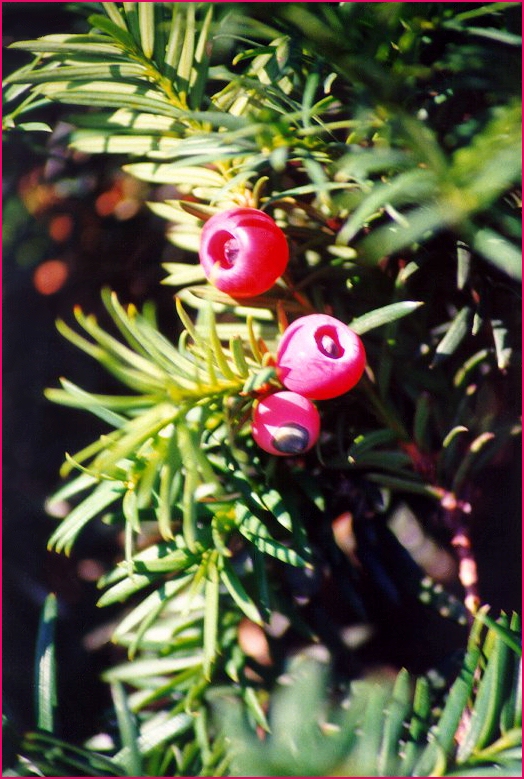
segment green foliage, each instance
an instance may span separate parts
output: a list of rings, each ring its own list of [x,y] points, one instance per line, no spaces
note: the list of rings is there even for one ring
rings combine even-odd
[[[500,226],[483,224],[483,216],[520,178],[521,111],[517,91],[501,91],[498,69],[493,70],[489,108],[470,125],[458,123],[440,142],[439,106],[460,98],[475,76],[474,49],[450,44],[443,58],[423,67],[415,61],[433,37],[451,29],[459,36],[483,35],[460,13],[453,20],[444,8],[426,22],[410,4],[378,10],[364,4],[334,6],[277,5],[274,23],[282,19],[286,31],[270,30],[251,14],[245,22],[251,35],[267,41],[233,55],[231,64],[247,68],[239,74],[225,63],[211,65],[209,54],[214,37],[222,35],[222,26],[233,39],[241,23],[235,8],[226,4],[119,5],[101,4],[108,16],[91,15],[88,35],[54,35],[12,45],[36,54],[34,62],[7,78],[7,97],[19,100],[21,91],[40,99],[96,108],[98,113],[73,116],[72,146],[87,153],[108,152],[153,160],[126,166],[130,173],[151,182],[186,183],[187,192],[216,206],[241,195],[262,173],[274,181],[277,200],[318,193],[324,216],[345,219],[334,243],[343,247],[353,240],[359,261],[373,264],[444,229],[453,228],[479,254],[515,278],[520,274],[519,250],[513,239],[518,217],[501,215]],[[277,183],[288,164],[299,165],[312,183],[288,187]],[[159,212],[184,228],[176,242],[187,246],[188,225],[180,213],[181,202],[176,201]],[[491,31],[496,50],[506,45],[510,59],[519,39]],[[503,13],[505,4],[488,4],[477,16]],[[5,119],[6,127],[14,124],[22,109],[18,105]],[[454,77],[453,86],[440,85],[440,72]],[[359,149],[358,141],[372,142],[373,154]],[[388,216],[367,234],[361,234],[383,214]],[[209,94],[209,86],[226,81],[226,87]],[[326,63],[323,48],[328,40],[331,59]],[[439,86],[431,105],[432,80]],[[469,130],[470,143],[464,146],[463,133]]]
[[[382,678],[360,680],[352,684],[348,696],[336,703],[326,700],[328,684],[326,668],[306,658],[296,659],[274,695],[269,716],[270,734],[262,741],[253,733],[240,707],[231,702],[218,704],[232,750],[231,776],[453,776],[520,775],[520,716],[514,707],[515,685],[511,690],[511,682],[518,684],[517,670],[520,666],[520,648],[515,654],[506,642],[520,630],[515,616],[511,626],[505,615],[494,624],[501,630],[495,634],[492,627],[484,634],[481,619],[474,624],[461,670],[440,710],[430,701],[434,695],[425,676],[413,679],[402,669],[393,681]],[[505,719],[508,706],[511,711],[510,719]]]
[[[348,691],[327,697],[330,686],[326,667],[304,656],[295,658],[273,694],[265,738],[257,736],[247,714],[250,709],[230,692],[218,687],[209,698],[220,727],[213,747],[208,741],[206,716],[202,710],[196,715],[197,742],[209,775],[220,775],[227,768],[229,776],[490,776],[519,776],[521,739],[520,624],[516,615],[492,620],[483,609],[473,625],[462,666],[442,706],[438,706],[437,695],[426,676],[413,679],[403,668],[393,681],[382,676],[353,682]],[[133,663],[109,673],[121,748],[109,758],[93,749],[81,749],[61,741],[45,729],[25,734],[17,745],[19,764],[5,775],[26,776],[52,775],[61,777],[81,770],[82,776],[167,775],[152,772],[151,755],[168,740],[182,736],[196,717],[175,709],[169,717],[153,717],[141,726],[122,684],[139,672],[142,677],[181,669],[173,663],[168,666],[157,659],[141,670]],[[40,701],[44,707],[54,698],[56,683],[53,673],[40,674]],[[42,617],[42,629],[48,624],[48,610],[54,606],[50,595]],[[187,772],[188,762],[178,765],[181,775]],[[4,720],[4,737],[13,738]],[[37,648],[37,659],[43,655]]]
[[[376,603],[422,608],[463,626],[470,615],[460,600],[437,583],[400,543],[389,526],[395,509],[404,504],[419,518],[430,515],[446,543],[466,534],[474,482],[520,431],[516,411],[498,412],[495,387],[518,367],[519,196],[521,116],[518,90],[506,73],[519,63],[519,38],[509,27],[514,4],[387,3],[277,3],[270,6],[221,3],[94,3],[83,33],[51,35],[11,45],[34,58],[5,79],[4,127],[14,132],[47,128],[25,116],[54,104],[71,107],[69,145],[82,153],[115,155],[127,173],[149,184],[152,211],[166,221],[166,236],[180,251],[180,261],[167,263],[164,283],[177,288],[176,311],[170,335],[160,333],[152,304],[123,306],[109,289],[102,292],[109,325],[75,308],[76,326],[59,321],[60,333],[125,386],[125,394],[93,394],[67,379],[45,393],[49,400],[96,415],[108,432],[65,460],[55,501],[69,501],[72,509],[51,535],[49,548],[68,554],[87,525],[101,520],[122,536],[122,556],[100,580],[100,605],[126,608],[112,638],[128,657],[103,675],[111,690],[115,717],[105,754],[92,742],[79,748],[65,743],[56,735],[53,627],[57,608],[52,596],[46,603],[37,649],[37,730],[20,738],[13,775],[218,775],[406,775],[515,775],[520,712],[517,617],[490,619],[482,609],[473,624],[464,663],[454,683],[449,673],[443,707],[425,675],[413,680],[403,669],[394,682],[342,679],[343,702],[327,702],[328,675],[306,664],[292,665],[280,642],[270,662],[256,661],[239,639],[246,622],[268,633],[277,614],[303,642],[323,643],[331,656],[352,654],[339,640],[340,628],[318,601],[317,580],[338,592],[350,622],[373,622]],[[302,459],[275,460],[256,448],[249,432],[250,411],[261,391],[279,386],[273,358],[280,329],[288,320],[313,311],[330,311],[363,336],[368,358],[367,374],[350,395],[320,405],[323,433],[315,450]],[[195,258],[203,221],[217,211],[238,204],[269,210],[288,237],[292,256],[287,274],[267,294],[238,302],[208,285]],[[331,525],[342,511],[352,511],[351,552],[345,552]],[[211,712],[219,699],[228,725],[223,734]],[[283,670],[292,681],[285,691],[272,693]],[[155,196],[159,186],[169,185],[173,196],[163,201]],[[300,607],[303,588],[316,605],[309,611]]]

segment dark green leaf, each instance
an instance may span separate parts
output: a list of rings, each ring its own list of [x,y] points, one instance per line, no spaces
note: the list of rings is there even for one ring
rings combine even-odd
[[[490,431],[486,431],[475,438],[471,443],[467,451],[461,461],[454,475],[452,488],[456,495],[459,493],[465,480],[475,467],[476,462],[484,448],[492,442],[495,437],[494,433]]]
[[[121,763],[128,773],[129,776],[141,776],[143,772],[143,763],[137,740],[138,734],[138,730],[136,721],[130,709],[123,685],[120,681],[114,681],[111,685],[111,691],[122,745],[123,749],[121,753]]]
[[[498,732],[500,716],[512,677],[511,671],[512,663],[512,654],[506,643],[498,635],[494,634],[484,641],[487,648],[490,637],[492,641],[492,647],[487,658],[487,664],[477,690],[473,707],[466,731],[462,735],[457,754],[457,761],[464,764],[471,754],[481,750],[493,741]],[[508,627],[510,621],[503,615],[499,620],[499,624],[503,627]]]
[[[36,721],[37,726],[40,730],[53,733],[55,729],[55,720],[57,701],[56,657],[55,648],[55,634],[58,611],[57,597],[53,594],[49,594],[46,598],[41,616],[36,643],[35,662],[35,699]]]
[[[397,440],[395,433],[389,429],[386,428],[360,434],[355,439],[348,452],[348,458],[355,458],[365,452],[385,444],[389,444]]]
[[[436,347],[435,354],[433,361],[433,366],[439,365],[456,351],[471,329],[472,311],[469,306],[464,306],[457,314],[451,323],[445,335]]]
[[[463,289],[468,281],[471,267],[471,253],[465,243],[460,240],[457,244],[457,289]]]
[[[211,46],[210,32],[213,13],[213,4],[209,3],[206,13],[196,44],[194,55],[194,63],[190,93],[189,95],[191,108],[195,109],[200,108],[207,84],[209,61]]]
[[[205,604],[204,612],[203,661],[203,667],[206,678],[210,679],[212,669],[218,649],[218,643],[219,595],[220,577],[216,566],[213,562],[206,566],[206,580],[204,588]]]
[[[504,370],[509,366],[512,354],[512,349],[509,342],[509,332],[503,321],[499,319],[492,319],[491,324],[497,359],[497,365],[500,370]]]
[[[114,5],[109,3],[106,5],[113,9],[118,18],[111,20],[101,15],[95,14],[89,17],[89,21],[92,26],[99,29],[107,34],[124,47],[125,50],[133,53],[137,53],[137,46],[132,36],[128,31],[124,20]]]
[[[227,560],[223,560],[220,572],[220,576],[228,591],[235,602],[247,617],[252,621],[258,624],[262,624],[262,619],[256,606],[250,598],[236,573],[231,565]]]
[[[399,774],[403,776],[411,776],[413,767],[417,760],[420,753],[430,727],[431,711],[431,692],[428,679],[424,676],[419,676],[416,681],[414,690],[412,712],[409,721],[409,736],[406,741],[399,771]]]
[[[258,390],[269,382],[276,378],[276,370],[272,365],[261,369],[251,374],[247,379],[242,389],[246,393],[254,392]]]
[[[47,771],[48,776],[56,775],[57,770],[63,770],[62,776],[70,776],[73,771],[80,776],[125,776],[124,771],[118,763],[98,753],[69,744],[44,732],[27,732],[24,737],[23,748],[24,753],[28,755],[31,762]],[[40,776],[38,772],[32,775]]]
[[[382,741],[378,755],[379,776],[394,776],[398,767],[398,760],[399,744],[404,733],[406,719],[411,712],[412,702],[411,681],[406,669],[400,671],[396,679],[384,716],[384,721]]]
[[[452,755],[455,747],[454,738],[461,718],[472,693],[481,656],[480,636],[482,628],[480,621],[476,621],[473,626],[469,637],[467,650],[459,676],[452,685],[443,709],[438,721],[429,732],[428,744],[417,762],[412,776],[429,776],[437,764],[445,764]]]
[[[432,400],[429,393],[423,391],[417,400],[416,404],[413,428],[414,440],[418,447],[424,452],[430,451],[430,442],[431,431],[430,418],[432,411]]]
[[[383,208],[388,205],[398,206],[407,203],[417,203],[434,193],[435,187],[435,179],[433,174],[427,170],[418,169],[401,173],[385,184],[379,184],[374,187],[340,230],[337,239],[337,243],[344,244],[350,243],[364,226]],[[390,251],[384,250],[383,256]]]
[[[238,529],[240,533],[252,543],[262,552],[278,559],[291,565],[301,567],[309,564],[291,548],[285,546],[277,541],[272,537],[264,524],[245,506],[238,504],[235,507],[237,515]]]

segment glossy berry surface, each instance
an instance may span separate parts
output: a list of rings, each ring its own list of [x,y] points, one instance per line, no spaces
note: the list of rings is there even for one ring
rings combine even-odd
[[[203,225],[199,253],[200,262],[209,281],[220,290],[234,297],[251,297],[267,291],[283,273],[288,263],[289,253],[287,241],[283,232],[269,215],[257,209],[249,208],[235,208],[214,215]]]
[[[277,372],[280,380],[286,388],[312,399],[318,400],[334,398],[345,393],[357,384],[363,373],[366,361],[365,349],[359,336],[343,323],[335,318],[324,314],[314,314],[298,318],[286,329],[280,341],[276,356]]]
[[[280,391],[261,399],[254,408],[252,422],[252,430],[253,438],[260,447],[273,455],[286,456],[302,454],[309,450],[317,441],[320,431],[320,417],[315,405],[309,400],[301,395],[288,391]]]

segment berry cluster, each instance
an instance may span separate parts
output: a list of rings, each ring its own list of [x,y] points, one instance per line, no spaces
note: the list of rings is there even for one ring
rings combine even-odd
[[[285,389],[263,397],[255,404],[252,422],[252,434],[258,445],[269,453],[282,456],[305,453],[316,443],[320,432],[320,417],[313,400],[331,399],[345,393],[357,384],[363,373],[366,361],[364,346],[358,335],[336,318],[321,313],[299,317],[283,333],[276,355],[277,376]],[[238,208],[214,215],[204,224],[200,249],[200,262],[209,281],[219,289],[235,297],[251,297],[269,289],[286,268],[289,254],[285,235],[270,217],[258,209]]]
[[[260,400],[254,410],[252,431],[255,441],[265,450],[273,454],[285,455],[306,453],[315,443],[320,433],[320,421],[317,409],[312,401],[330,399],[342,395],[357,384],[365,369],[366,355],[361,339],[343,323],[331,316],[320,314],[313,314],[298,318],[283,333],[276,355],[276,368],[279,379],[286,389]]]

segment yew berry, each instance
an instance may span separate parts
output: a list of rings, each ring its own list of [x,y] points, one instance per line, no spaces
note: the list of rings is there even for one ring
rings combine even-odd
[[[335,318],[324,314],[313,314],[298,318],[285,330],[279,345],[276,357],[277,373],[280,380],[286,388],[312,399],[319,400],[333,398],[345,393],[357,384],[363,373],[367,357],[360,337],[343,323]]]
[[[199,253],[200,262],[209,281],[220,290],[234,297],[251,297],[267,291],[283,273],[288,263],[289,251],[285,235],[270,216],[261,210],[250,208],[236,208],[215,214],[203,225]]]
[[[274,455],[285,456],[302,454],[309,450],[317,441],[320,430],[320,416],[314,404],[306,398],[294,392],[286,391],[279,391],[260,400],[255,407],[252,420],[252,433],[255,441],[264,450]]]

